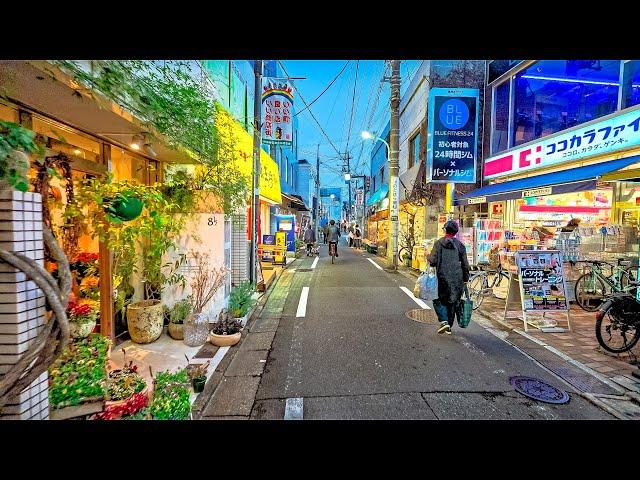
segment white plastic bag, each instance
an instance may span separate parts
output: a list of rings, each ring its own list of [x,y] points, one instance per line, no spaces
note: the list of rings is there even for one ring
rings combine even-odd
[[[425,300],[431,301],[438,298],[438,282],[435,270],[430,266],[425,273],[421,274],[418,280],[420,287],[420,299]]]

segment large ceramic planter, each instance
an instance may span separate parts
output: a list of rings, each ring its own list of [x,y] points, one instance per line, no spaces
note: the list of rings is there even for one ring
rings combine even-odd
[[[169,323],[168,326],[168,333],[170,337],[176,340],[182,340],[184,337],[184,328],[183,324]]]
[[[162,333],[163,329],[163,312],[162,303],[158,300],[144,300],[133,303],[127,307],[127,318],[128,330],[132,341],[136,343],[150,343],[158,339]]]
[[[212,344],[220,347],[227,346],[232,346],[236,344],[240,341],[241,335],[241,331],[231,335],[220,335],[209,332],[209,340]]]
[[[75,322],[69,322],[70,337],[74,338],[84,338],[88,336],[93,330],[96,326],[96,322],[94,319],[93,321],[80,324]]]

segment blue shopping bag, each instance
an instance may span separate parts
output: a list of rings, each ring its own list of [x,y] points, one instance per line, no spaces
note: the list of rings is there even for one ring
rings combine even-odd
[[[419,277],[418,281],[420,285],[420,298],[423,300],[433,300],[438,298],[438,280],[436,274],[435,269],[429,266],[426,271]]]

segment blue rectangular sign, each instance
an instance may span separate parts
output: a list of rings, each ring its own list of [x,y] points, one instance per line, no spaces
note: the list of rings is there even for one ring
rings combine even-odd
[[[476,177],[479,100],[479,90],[463,88],[432,88],[429,95],[428,116],[427,169],[427,181],[434,183],[476,183]]]

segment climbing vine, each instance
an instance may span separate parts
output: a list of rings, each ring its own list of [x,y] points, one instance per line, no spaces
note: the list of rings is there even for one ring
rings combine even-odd
[[[216,126],[217,107],[212,90],[196,71],[192,62],[183,61],[115,60],[91,61],[91,69],[84,68],[80,61],[54,60],[53,64],[68,72],[80,86],[74,94],[81,96],[84,91],[100,103],[102,95],[125,108],[145,122],[151,135],[156,132],[173,148],[185,152],[201,165],[205,181],[212,179],[206,186],[221,200],[225,212],[231,212],[244,204],[248,187],[246,179],[229,166],[229,151],[235,155],[228,139],[221,139]]]

